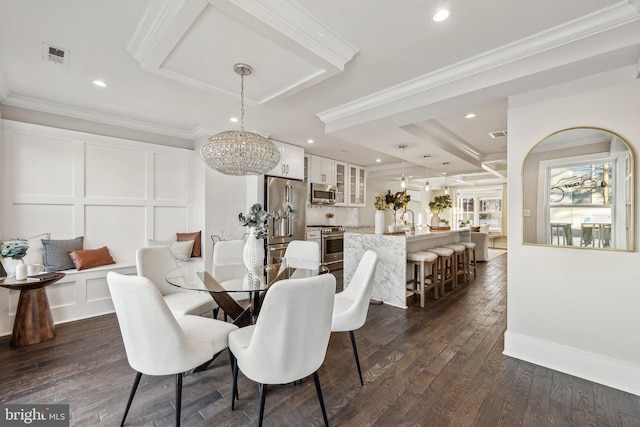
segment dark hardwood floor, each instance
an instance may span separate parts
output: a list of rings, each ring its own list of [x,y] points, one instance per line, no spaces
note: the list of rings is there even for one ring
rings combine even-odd
[[[506,316],[506,254],[486,263],[480,263],[477,279],[436,301],[430,295],[424,310],[412,299],[408,310],[382,305],[371,305],[367,322],[356,334],[365,381],[364,388],[359,383],[348,334],[333,334],[320,376],[331,426],[640,426],[640,397],[502,355]],[[28,348],[9,348],[9,337],[0,338],[0,398],[2,403],[69,403],[74,426],[115,426],[119,424],[134,376],[127,362],[115,315],[106,316],[59,325],[57,338]],[[258,387],[240,374],[239,379],[240,400],[234,412],[230,408],[231,378],[228,357],[225,353],[205,371],[187,375],[184,380],[182,418],[183,426],[254,426],[258,410]],[[270,386],[264,425],[273,426],[323,425],[312,378],[297,385]],[[168,426],[174,423],[174,378],[144,376],[125,425],[135,426]]]

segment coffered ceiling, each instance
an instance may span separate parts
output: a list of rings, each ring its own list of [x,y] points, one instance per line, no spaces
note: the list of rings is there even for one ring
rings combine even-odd
[[[254,73],[245,79],[245,128],[302,147],[309,152],[368,166],[372,176],[395,177],[404,157],[408,174],[419,180],[429,174],[456,176],[461,185],[503,182],[509,137],[489,138],[488,132],[507,130],[507,97],[637,63],[640,56],[640,16],[638,0],[537,0],[488,0],[480,2],[453,0],[406,0],[397,3],[384,0],[151,0],[98,2],[82,0],[0,0],[0,101],[5,119],[25,109],[62,115],[166,135],[184,140],[186,146],[199,137],[239,127],[228,119],[239,114],[240,77],[232,71],[234,63],[243,62],[253,66]],[[65,66],[48,61],[44,44],[67,51]],[[449,19],[439,24],[430,18],[442,4],[452,11]],[[103,79],[109,87],[96,88],[93,79]],[[477,114],[472,120],[463,118],[469,111]],[[408,145],[404,154],[397,146]]]

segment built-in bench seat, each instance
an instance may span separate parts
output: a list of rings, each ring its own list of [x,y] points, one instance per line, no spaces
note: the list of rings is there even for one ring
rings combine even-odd
[[[106,280],[106,276],[109,271],[114,271],[122,274],[135,275],[136,271],[135,261],[127,261],[78,271],[77,269],[64,270],[65,277],[53,285],[47,287],[46,290],[55,324],[78,320],[115,312]],[[20,291],[10,291],[1,287],[0,294],[4,293],[8,294],[8,298],[0,296],[0,332],[0,336],[11,335]],[[192,258],[191,262],[202,262],[202,258]]]

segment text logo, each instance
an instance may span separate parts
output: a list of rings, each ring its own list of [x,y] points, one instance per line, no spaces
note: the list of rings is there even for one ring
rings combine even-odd
[[[69,427],[70,423],[69,412],[69,404],[53,404],[49,405],[43,404],[2,404],[0,407],[0,427],[28,426],[41,427]]]

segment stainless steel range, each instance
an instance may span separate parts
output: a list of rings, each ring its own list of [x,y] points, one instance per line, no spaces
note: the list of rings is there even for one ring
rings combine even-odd
[[[333,226],[320,225],[316,226],[307,226],[308,235],[317,235],[317,231],[320,231],[321,262],[329,267],[330,270],[337,270],[343,268],[343,245],[345,228],[341,226]]]

